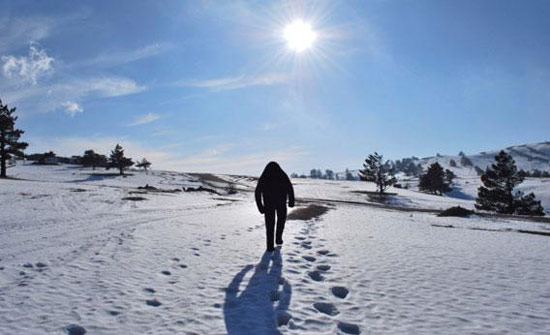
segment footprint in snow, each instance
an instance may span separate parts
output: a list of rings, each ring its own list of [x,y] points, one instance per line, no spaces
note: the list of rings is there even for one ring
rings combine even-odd
[[[331,290],[332,294],[337,297],[343,299],[348,295],[349,291],[346,287],[338,286],[334,286],[336,287],[332,287]]]
[[[310,271],[312,272],[308,272],[308,275],[312,280],[320,282],[320,281],[324,281],[324,278],[320,271]]]
[[[146,300],[146,304],[153,307],[157,307],[161,305],[161,304],[158,300],[154,299],[150,300]]]
[[[312,256],[302,256],[302,258],[310,262],[312,262],[316,261],[316,258]]]
[[[317,270],[325,272],[331,269],[331,266],[329,265],[319,265],[315,268],[317,268]]]
[[[164,270],[160,272],[164,275],[168,275],[167,276],[171,275],[171,272],[167,270]]]
[[[333,304],[331,303],[318,302],[313,304],[314,308],[320,312],[331,316],[334,316],[339,314],[339,312]]]
[[[144,288],[144,291],[150,293],[155,293],[156,291],[152,288]]]
[[[338,328],[343,332],[347,334],[357,335],[360,334],[360,330],[358,326],[354,324],[350,323],[343,322],[339,322],[338,324]]]
[[[86,329],[83,327],[79,325],[73,324],[70,325],[65,327],[65,331],[66,331],[68,335],[83,335],[86,333]]]

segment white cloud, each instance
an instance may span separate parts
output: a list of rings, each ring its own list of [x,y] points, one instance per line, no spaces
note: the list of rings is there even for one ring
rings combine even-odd
[[[5,100],[11,104],[20,103],[36,104],[40,106],[42,110],[52,110],[58,108],[60,101],[77,101],[84,98],[113,97],[138,93],[144,91],[146,87],[138,84],[134,81],[128,78],[120,77],[103,77],[99,78],[85,78],[48,85],[36,85],[31,87],[6,89],[4,91]]]
[[[72,117],[74,117],[76,114],[84,112],[83,111],[83,109],[78,103],[70,101],[66,101],[61,104],[61,107],[63,107],[66,113]]]
[[[287,73],[269,73],[267,74],[252,76],[247,76],[243,75],[234,77],[227,77],[204,80],[195,80],[183,82],[183,86],[202,88],[207,88],[213,91],[233,90],[253,86],[268,86],[287,82],[292,76]]]
[[[94,94],[101,97],[113,97],[137,93],[142,92],[146,87],[141,86],[131,79],[119,77],[104,77],[102,78],[96,78],[88,80],[84,79],[76,82],[65,85],[60,85],[63,87],[70,90],[73,85],[76,85],[75,91],[83,95],[92,95]]]
[[[160,117],[160,115],[152,113],[147,113],[149,114],[146,114],[136,118],[134,121],[135,122],[130,123],[129,126],[134,126],[146,124],[154,121],[159,119]]]
[[[46,51],[41,48],[37,43],[31,43],[29,47],[28,55],[19,57],[10,55],[8,56],[2,56],[2,70],[4,75],[9,78],[23,81],[31,84],[36,85],[38,79],[53,72],[53,68],[54,58],[47,55]]]
[[[159,54],[164,51],[167,47],[158,43],[155,43],[138,49],[133,50],[115,51],[102,53],[98,56],[94,58],[73,64],[74,67],[93,66],[111,66],[120,64],[124,64],[152,57]]]

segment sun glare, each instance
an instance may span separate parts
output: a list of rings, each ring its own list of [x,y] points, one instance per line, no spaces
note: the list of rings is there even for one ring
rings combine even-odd
[[[308,49],[313,45],[318,35],[313,30],[309,24],[301,20],[297,20],[285,26],[284,33],[284,38],[287,42],[289,48],[294,51],[299,53]]]

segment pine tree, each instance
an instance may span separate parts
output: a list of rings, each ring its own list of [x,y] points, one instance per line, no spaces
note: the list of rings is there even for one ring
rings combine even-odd
[[[478,188],[478,196],[476,206],[477,209],[493,211],[510,214],[514,213],[515,207],[515,200],[512,192],[516,186],[523,182],[524,178],[518,171],[513,158],[503,150],[495,158],[496,162],[486,169],[485,173],[480,177],[483,185]]]
[[[540,201],[535,200],[535,196],[534,193],[530,193],[524,196],[521,191],[517,191],[514,197],[515,198],[514,203],[515,209],[515,213],[519,215],[544,216],[544,209],[541,205]]]
[[[131,159],[124,156],[124,151],[122,147],[118,144],[117,144],[114,150],[111,151],[111,153],[107,167],[107,169],[111,168],[115,168],[119,169],[120,175],[124,175],[124,169],[133,165],[134,164],[132,160]]]
[[[143,168],[147,174],[147,169],[151,166],[151,162],[150,162],[145,158],[141,159],[143,160],[137,162],[136,165],[137,168]]]
[[[15,123],[18,117],[12,114],[15,112],[16,108],[8,108],[7,104],[4,106],[0,99],[0,178],[6,178],[6,161],[13,157],[24,157],[23,151],[28,145],[27,143],[18,141],[24,132],[25,131],[15,128]]]
[[[107,160],[106,156],[99,154],[94,152],[94,150],[86,150],[82,158],[82,165],[87,167],[91,166],[94,171],[96,169],[95,168],[99,166],[103,166],[107,165]]]
[[[450,186],[455,175],[449,170],[444,171],[440,164],[437,161],[429,166],[427,172],[420,177],[419,182],[419,189],[424,192],[429,192],[435,194],[442,194],[451,190]]]
[[[383,161],[383,156],[375,152],[374,154],[370,154],[365,160],[363,164],[363,169],[359,171],[360,176],[362,180],[369,182],[374,182],[377,186],[378,191],[381,195],[389,187],[396,183],[397,179],[393,176],[393,172],[391,169],[391,165]]]
[[[334,178],[334,172],[332,170],[328,169],[325,172],[326,179],[333,180]]]

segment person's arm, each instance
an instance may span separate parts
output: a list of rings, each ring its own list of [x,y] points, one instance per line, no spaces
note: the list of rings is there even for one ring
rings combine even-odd
[[[262,193],[263,183],[261,179],[258,182],[258,183],[255,190],[255,198],[256,204],[260,213],[263,214],[264,212],[264,207],[262,203]]]
[[[288,197],[289,203],[288,201],[288,206],[292,208],[295,204],[295,200],[293,187],[291,182],[287,175],[288,189]]]

